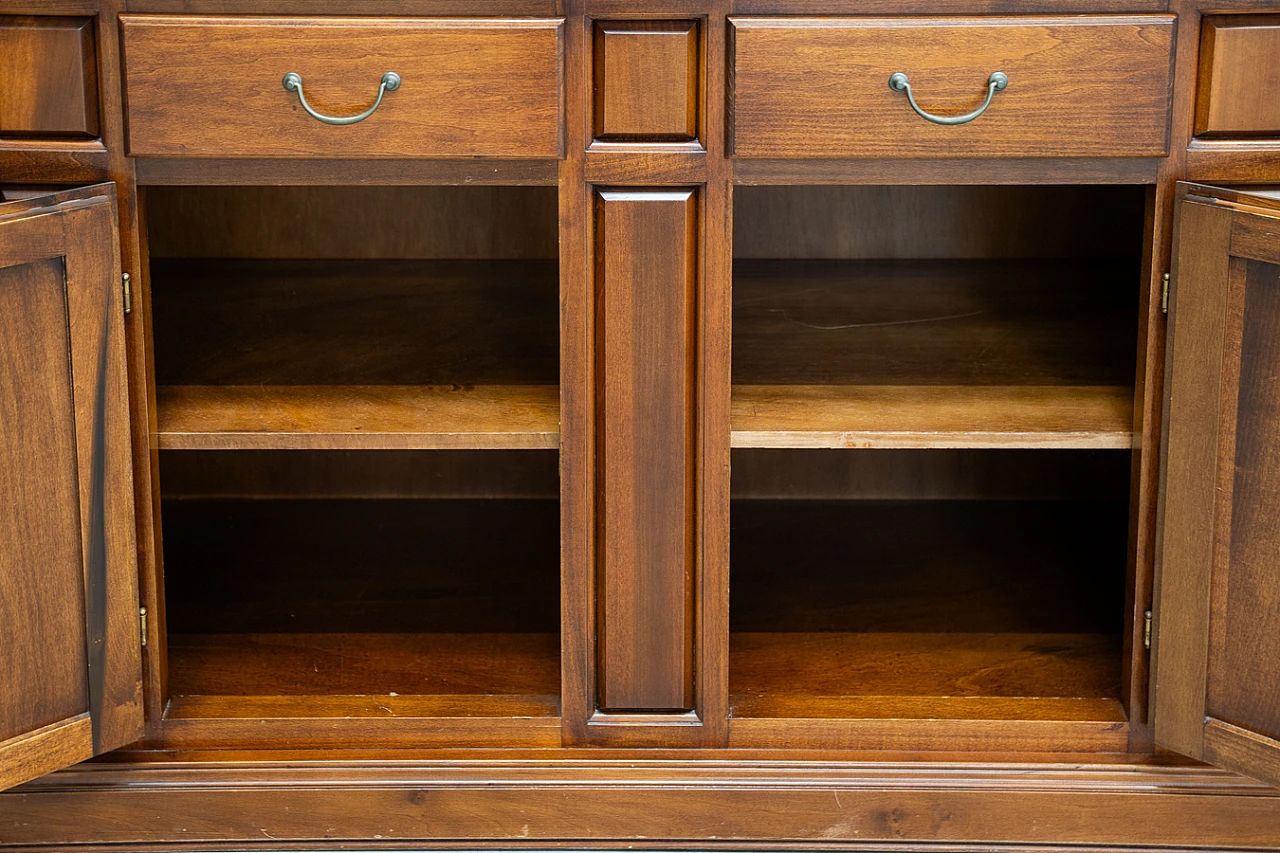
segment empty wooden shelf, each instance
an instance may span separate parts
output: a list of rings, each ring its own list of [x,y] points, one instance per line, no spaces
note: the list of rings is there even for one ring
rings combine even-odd
[[[558,387],[549,386],[214,386],[160,386],[157,390],[158,424],[157,437],[161,449],[207,450],[364,449],[555,449],[559,442]]]

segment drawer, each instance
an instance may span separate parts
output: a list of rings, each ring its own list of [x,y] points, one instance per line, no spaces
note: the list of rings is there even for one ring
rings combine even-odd
[[[1175,17],[1162,15],[1025,18],[732,18],[732,151],[736,156],[761,158],[1128,157],[1160,156],[1167,152],[1169,112]],[[977,112],[990,92],[993,71],[1007,74],[1007,87],[993,92],[988,108],[966,124],[937,124],[915,113],[905,91],[890,88],[890,75],[904,74],[920,110],[946,118]]]
[[[305,18],[122,16],[129,150],[131,155],[166,157],[555,157],[561,155],[561,20]],[[373,105],[389,72],[399,75],[400,87],[387,90],[374,112],[359,123],[333,125],[307,114],[297,93],[283,86],[286,73],[300,76],[304,100],[319,116],[354,117]]]
[[[0,16],[0,137],[72,137],[89,138],[98,136],[98,102],[96,56],[92,18],[28,16]]]
[[[1280,136],[1280,64],[1280,15],[1206,17],[1203,23],[1195,130],[1196,136]]]

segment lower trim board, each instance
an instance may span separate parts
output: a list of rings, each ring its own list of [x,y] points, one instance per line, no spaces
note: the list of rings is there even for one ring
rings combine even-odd
[[[1076,846],[1204,849],[1273,848],[1280,844],[1280,791],[1209,768],[1158,765],[1151,758],[1103,763],[854,762],[770,760],[739,752],[739,760],[678,761],[628,752],[627,760],[599,760],[579,750],[558,761],[541,751],[525,761],[167,762],[86,765],[47,778],[0,796],[0,848],[72,850],[99,845],[176,845],[184,849],[364,841],[382,846],[619,846],[747,846],[764,843],[793,847],[859,849],[939,849],[1064,850]]]

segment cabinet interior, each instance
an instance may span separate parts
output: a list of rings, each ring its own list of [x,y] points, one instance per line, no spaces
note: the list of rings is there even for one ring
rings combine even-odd
[[[556,198],[554,188],[471,187],[156,187],[146,193],[160,454],[169,717],[274,716],[559,716],[558,290]]]
[[[1123,721],[1122,680],[1133,420],[1145,187],[742,187],[735,192],[730,691],[734,717],[943,718]]]

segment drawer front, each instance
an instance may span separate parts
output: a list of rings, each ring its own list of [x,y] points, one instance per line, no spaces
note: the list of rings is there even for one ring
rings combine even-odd
[[[0,136],[23,137],[98,137],[97,65],[92,18],[0,16]]]
[[[738,18],[732,20],[733,56],[732,132],[734,155],[759,158],[1122,157],[1160,156],[1167,153],[1174,17],[1159,14],[1116,17],[858,19],[854,18]],[[983,105],[993,71],[1007,74],[1008,86],[994,92],[987,109],[966,124],[942,125],[917,115],[904,91],[890,89],[890,75],[905,74],[920,110],[946,118],[972,113]]]
[[[191,157],[555,157],[561,154],[561,20],[528,20],[310,18],[306,19],[122,16],[130,153],[137,156]],[[297,94],[282,86],[286,73],[298,74],[307,104],[322,116],[349,117],[367,110],[378,96],[381,81],[391,71],[402,81],[365,120],[349,125],[328,124],[306,113]]]
[[[1201,136],[1280,137],[1280,15],[1272,15],[1206,18],[1203,26],[1196,119],[1196,134]]]

